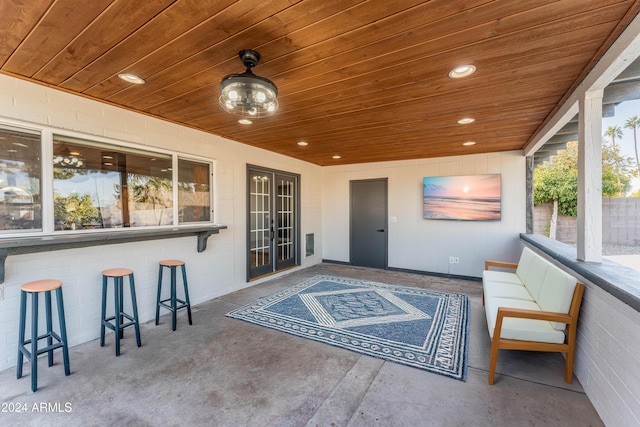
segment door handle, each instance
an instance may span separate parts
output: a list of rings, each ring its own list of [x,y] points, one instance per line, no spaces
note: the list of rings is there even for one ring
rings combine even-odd
[[[379,229],[375,231],[379,232],[383,232],[386,230],[384,229]]]

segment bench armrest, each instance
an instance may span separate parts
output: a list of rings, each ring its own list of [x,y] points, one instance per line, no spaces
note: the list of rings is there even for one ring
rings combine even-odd
[[[497,261],[490,260],[486,260],[485,263],[485,270],[488,270],[491,266],[495,267],[506,268],[516,269],[519,265],[516,263]]]

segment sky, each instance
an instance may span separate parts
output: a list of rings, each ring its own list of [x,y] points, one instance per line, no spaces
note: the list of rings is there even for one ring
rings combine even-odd
[[[633,136],[633,130],[624,128],[624,124],[627,119],[635,115],[640,117],[640,100],[634,100],[621,103],[615,107],[615,116],[613,117],[603,118],[602,125],[603,135],[608,127],[618,125],[623,131],[623,135],[622,139],[619,143],[621,148],[621,153],[632,158],[633,160],[633,164],[635,164],[635,154]],[[640,178],[636,178],[632,180],[633,192],[640,190]],[[640,129],[638,129],[638,138],[639,150],[640,148]]]

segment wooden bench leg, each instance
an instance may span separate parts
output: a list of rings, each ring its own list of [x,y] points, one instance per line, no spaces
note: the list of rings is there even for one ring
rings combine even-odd
[[[565,368],[565,381],[568,385],[572,383],[573,371],[573,364],[575,349],[571,344],[570,348],[566,355]]]
[[[490,356],[489,368],[488,385],[494,385],[494,380],[497,360],[499,348],[498,343],[498,339],[492,339],[492,344]]]

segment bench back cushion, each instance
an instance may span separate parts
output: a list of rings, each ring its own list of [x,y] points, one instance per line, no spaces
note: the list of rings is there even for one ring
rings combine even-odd
[[[523,283],[532,297],[543,311],[547,311],[564,313],[568,313],[576,284],[576,279],[537,254],[530,249],[525,247],[520,258],[516,272],[517,275]],[[553,328],[557,330],[564,330],[566,326],[564,323],[552,322]]]
[[[543,258],[526,247],[523,250],[516,273],[527,289],[533,298],[533,299],[537,301],[539,297],[544,278],[548,268],[551,264]]]
[[[577,282],[574,277],[551,264],[549,264],[544,277],[538,298],[536,300],[541,309],[545,311],[564,313],[568,314]],[[553,328],[557,330],[564,330],[566,326],[564,323],[552,322]]]

